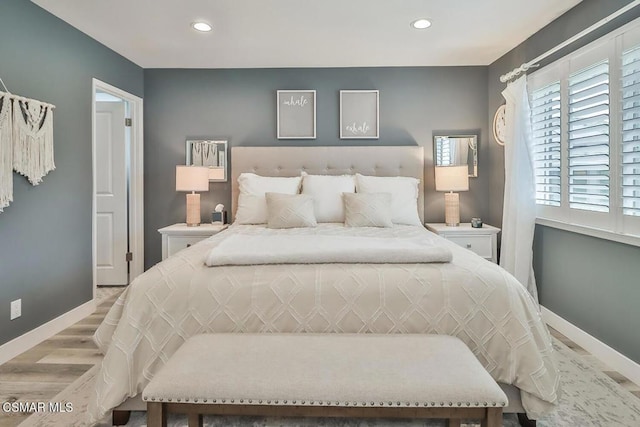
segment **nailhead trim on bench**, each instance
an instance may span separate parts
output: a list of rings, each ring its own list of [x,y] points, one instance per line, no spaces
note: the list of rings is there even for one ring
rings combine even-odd
[[[283,400],[281,404],[279,400],[274,400],[273,404],[280,405],[327,406],[367,406],[367,402],[334,402],[328,401],[323,403],[323,401],[309,401]],[[208,398],[196,398],[192,399],[188,398],[156,398],[155,396],[147,397],[143,397],[143,401],[171,402],[175,400],[175,402],[188,402],[192,401],[196,403],[200,401],[207,403]],[[229,400],[230,404],[263,404],[263,399],[258,400],[250,399],[228,399],[210,399],[213,404],[218,403],[218,400],[224,404]],[[424,402],[422,406],[443,407],[462,406],[464,405],[468,407],[473,404],[470,402],[439,402],[439,406],[435,402]],[[505,407],[507,402],[482,402],[474,402],[473,406],[494,407]],[[402,402],[380,402],[376,405],[372,400],[368,406],[388,407],[401,406]],[[267,406],[272,404],[272,400],[266,400]],[[405,402],[405,406],[411,406],[411,402]],[[415,402],[415,406],[420,406],[420,402]]]

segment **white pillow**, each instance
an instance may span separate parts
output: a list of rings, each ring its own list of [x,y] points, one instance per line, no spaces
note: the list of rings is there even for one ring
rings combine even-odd
[[[285,228],[314,227],[318,225],[314,213],[314,207],[313,198],[307,195],[295,195],[276,193],[266,193],[267,213],[268,211],[267,224],[267,228]]]
[[[264,177],[251,173],[242,173],[238,178],[239,189],[238,204],[235,218],[235,222],[239,224],[262,224],[267,222],[267,208],[265,196],[266,192],[271,192],[287,194],[298,194],[302,177]]]
[[[345,207],[345,225],[351,227],[392,227],[392,212],[391,207],[392,195],[388,193],[353,193],[355,194],[346,193],[343,195]]]
[[[421,223],[418,213],[417,202],[419,190],[419,179],[408,177],[383,177],[365,176],[360,174],[356,174],[356,191],[359,193],[390,193],[392,196],[391,206],[392,214],[392,222],[396,224],[419,225],[420,227]]]
[[[308,175],[304,174],[302,182],[302,194],[306,194],[313,197],[315,213],[317,221],[321,223],[328,222],[345,222],[345,215],[344,204],[342,198],[342,193],[355,193],[355,177],[352,175],[342,175],[338,176],[324,175]]]

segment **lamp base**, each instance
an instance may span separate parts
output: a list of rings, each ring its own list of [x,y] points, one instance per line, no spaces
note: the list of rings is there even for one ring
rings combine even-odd
[[[186,195],[186,224],[188,227],[199,226],[201,222],[200,201],[200,194],[193,193]]]
[[[445,193],[445,220],[446,226],[459,226],[460,222],[459,203],[459,194],[451,192],[449,193]]]

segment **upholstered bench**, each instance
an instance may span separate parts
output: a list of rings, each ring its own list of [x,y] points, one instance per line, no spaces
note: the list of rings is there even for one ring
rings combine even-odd
[[[507,397],[462,341],[454,337],[437,335],[309,334],[264,334],[211,334],[192,337],[175,353],[143,391],[143,400],[147,402],[148,427],[166,426],[166,413],[173,412],[188,414],[190,427],[202,426],[202,414],[322,417],[444,418],[449,420],[449,426],[459,426],[461,419],[482,419],[482,426],[495,427],[502,425],[502,408],[507,405]]]

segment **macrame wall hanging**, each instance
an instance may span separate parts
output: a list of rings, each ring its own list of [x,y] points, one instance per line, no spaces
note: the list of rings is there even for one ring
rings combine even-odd
[[[33,186],[41,183],[44,176],[49,172],[55,169],[53,147],[53,113],[51,108],[37,101],[17,99],[13,101],[13,169],[26,177]]]
[[[0,212],[13,201],[13,177],[12,154],[13,150],[12,145],[13,141],[11,136],[13,131],[12,122],[12,110],[11,101],[6,94],[0,92]]]
[[[33,186],[40,184],[44,176],[55,169],[54,158],[53,133],[53,105],[7,93],[0,92],[0,212],[13,201],[13,170],[25,176]]]

